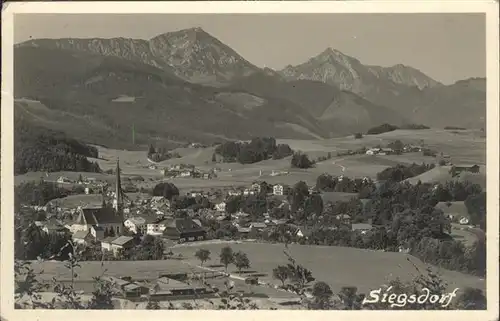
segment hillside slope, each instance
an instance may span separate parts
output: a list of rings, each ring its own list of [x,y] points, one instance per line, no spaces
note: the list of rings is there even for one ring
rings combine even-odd
[[[173,144],[182,144],[192,141],[207,143],[229,139],[248,139],[255,136],[268,136],[298,138],[314,138],[325,134],[314,117],[298,105],[273,97],[261,97],[239,90],[227,90],[191,84],[168,72],[146,64],[108,56],[102,56],[64,50],[22,46],[15,49],[15,97],[40,101],[39,105],[25,103],[22,107],[24,113],[42,123],[48,124],[73,134],[89,143],[110,145],[120,147],[132,147],[132,127],[134,127],[136,143],[146,144],[152,141],[167,141]],[[292,124],[298,129],[275,126],[280,123]]]
[[[353,93],[319,81],[307,80],[299,80],[287,81],[279,76],[262,72],[258,72],[251,75],[233,80],[232,88],[237,88],[260,95],[272,96],[292,102],[312,114],[325,129],[329,136],[348,135],[357,132],[363,132],[372,127],[387,122],[398,125],[409,121],[402,116],[396,111],[384,106],[377,105]]]

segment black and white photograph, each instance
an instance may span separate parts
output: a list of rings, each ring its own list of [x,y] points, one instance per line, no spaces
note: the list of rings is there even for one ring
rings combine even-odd
[[[498,2],[478,1],[478,10],[437,11],[337,12],[333,9],[316,12],[279,12],[276,6],[265,12],[172,12],[167,9],[145,13],[133,11],[133,2],[123,5],[131,11],[107,12],[85,12],[56,12],[11,12],[11,80],[2,71],[2,265],[8,264],[13,293],[2,291],[2,310],[41,310],[276,310],[292,312],[315,310],[478,310],[498,320],[498,31],[491,31],[490,15],[498,16]],[[490,86],[490,75],[497,85]]]

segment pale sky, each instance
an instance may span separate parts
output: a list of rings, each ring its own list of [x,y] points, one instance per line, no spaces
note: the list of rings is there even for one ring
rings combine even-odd
[[[435,79],[446,84],[470,77],[486,77],[486,57],[485,14],[454,14],[347,14],[191,14],[130,14],[126,15],[110,14],[41,14],[15,15],[14,39],[16,43],[35,38],[107,38],[118,37],[148,39],[163,33],[193,27],[200,27],[231,47],[246,59],[257,66],[280,69],[289,64],[294,65],[302,63],[330,47],[356,58],[364,64],[390,66],[401,63],[418,69]]]

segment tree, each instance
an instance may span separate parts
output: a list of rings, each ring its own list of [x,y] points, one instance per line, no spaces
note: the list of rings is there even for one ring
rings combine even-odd
[[[162,196],[171,201],[173,197],[179,195],[179,191],[177,187],[173,184],[168,182],[164,182],[157,184],[153,189],[153,196]]]
[[[305,169],[310,168],[314,165],[313,164],[309,159],[307,155],[299,152],[295,153],[294,153],[291,160],[291,164],[292,168],[298,168]]]
[[[404,145],[401,140],[397,140],[388,144],[388,147],[392,149],[397,152],[400,151],[402,151],[404,147]]]
[[[210,260],[210,256],[211,252],[209,250],[205,249],[198,249],[196,253],[195,252],[195,257],[197,257],[201,262],[202,267],[203,265],[203,263],[209,260]]]
[[[312,290],[312,294],[314,298],[314,308],[323,310],[328,308],[330,305],[330,300],[333,294],[333,293],[330,287],[327,283],[321,281],[315,283]]]
[[[486,191],[476,195],[469,195],[466,199],[464,203],[467,209],[468,213],[470,217],[470,223],[474,225],[479,225],[481,222],[485,225],[486,219]],[[482,229],[485,230],[486,226],[482,227]]]
[[[228,246],[222,248],[219,256],[220,260],[220,263],[224,265],[226,273],[229,265],[229,264],[234,263],[234,256],[232,248]]]
[[[226,204],[225,209],[228,214],[233,214],[237,212],[237,211],[241,209],[242,197],[240,196],[231,196],[226,202]]]
[[[304,207],[305,203],[306,200],[309,195],[309,190],[307,184],[303,181],[299,181],[299,182],[295,184],[292,190],[291,197],[292,211],[295,211],[299,209]]]
[[[240,251],[234,254],[234,263],[236,266],[238,270],[238,273],[241,274],[241,270],[245,268],[247,269],[250,268],[250,262],[246,254]]]
[[[94,278],[95,284],[94,283],[95,290],[91,293],[94,295],[90,298],[88,309],[114,309],[112,298],[115,293],[113,290],[112,284],[103,280],[99,277]]]
[[[342,287],[339,296],[344,306],[344,309],[351,310],[359,310],[362,303],[362,300],[363,296],[357,293],[357,287],[353,286],[345,286],[347,287]]]
[[[280,265],[273,269],[273,277],[276,279],[281,281],[283,288],[285,285],[285,281],[288,279],[290,272],[287,266]]]

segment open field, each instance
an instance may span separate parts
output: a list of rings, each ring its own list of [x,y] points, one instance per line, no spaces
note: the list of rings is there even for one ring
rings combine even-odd
[[[356,286],[360,292],[364,293],[377,288],[395,278],[399,278],[403,281],[411,281],[418,273],[411,261],[424,273],[427,265],[413,257],[399,253],[374,251],[352,248],[320,246],[298,245],[293,244],[288,246],[289,251],[298,263],[311,270],[316,280],[327,282],[334,291],[338,291],[344,286]],[[77,275],[76,282],[77,287],[87,293],[92,290],[92,278],[103,274],[118,277],[129,276],[136,280],[151,282],[163,273],[184,273],[205,271],[205,268],[199,266],[200,262],[193,256],[197,249],[204,248],[211,251],[211,259],[203,265],[208,269],[225,270],[219,263],[218,254],[221,248],[227,245],[223,243],[212,243],[206,244],[202,242],[191,246],[175,246],[171,249],[175,255],[182,254],[184,260],[140,261],[127,261],[99,262],[80,262],[81,267],[76,270]],[[244,242],[230,244],[234,251],[244,251],[250,259],[251,267],[239,275],[233,264],[229,266],[228,272],[237,277],[245,277],[249,275],[258,276],[260,281],[277,285],[281,282],[272,278],[272,269],[279,265],[288,264],[287,259],[283,252],[286,248],[281,244],[271,244]],[[485,281],[477,277],[443,269],[433,268],[438,271],[451,289],[458,288],[463,289],[468,286],[485,290]],[[33,262],[34,272],[45,271],[41,276],[41,281],[49,281],[54,277],[61,281],[66,282],[70,280],[70,271],[65,267],[63,262],[50,262]],[[255,296],[266,296],[271,298],[288,299],[294,299],[292,294],[261,286],[249,286],[241,280],[235,279],[235,291],[253,292]],[[208,279],[213,286],[222,287],[224,278]]]
[[[350,285],[357,286],[360,291],[365,292],[375,289],[390,280],[398,277],[406,281],[410,281],[417,272],[407,258],[410,258],[423,272],[425,264],[413,257],[399,253],[373,251],[353,248],[321,246],[297,245],[289,245],[289,250],[293,257],[301,264],[312,271],[314,278],[328,283],[334,291],[338,291],[341,287]],[[251,264],[251,269],[263,275],[258,278],[265,282],[273,282],[279,285],[279,281],[272,279],[272,269],[278,265],[287,263],[287,259],[283,252],[285,248],[283,244],[272,244],[250,243],[231,244],[234,251],[242,251],[248,254]],[[450,288],[470,286],[485,289],[485,282],[477,277],[442,269],[438,269]],[[194,258],[194,254],[198,248],[205,248],[211,251],[211,261],[207,261],[204,265],[218,264],[218,254],[225,244],[208,244],[197,246],[176,247],[172,249],[175,254],[180,253],[194,264],[200,263]],[[231,274],[235,271],[234,265],[230,267]]]
[[[486,166],[480,166],[480,173],[461,173],[453,178],[450,172],[451,166],[437,166],[432,169],[417,176],[408,179],[406,180],[412,184],[416,184],[419,180],[423,183],[430,183],[443,184],[449,181],[466,181],[480,185],[484,190],[486,187]]]

